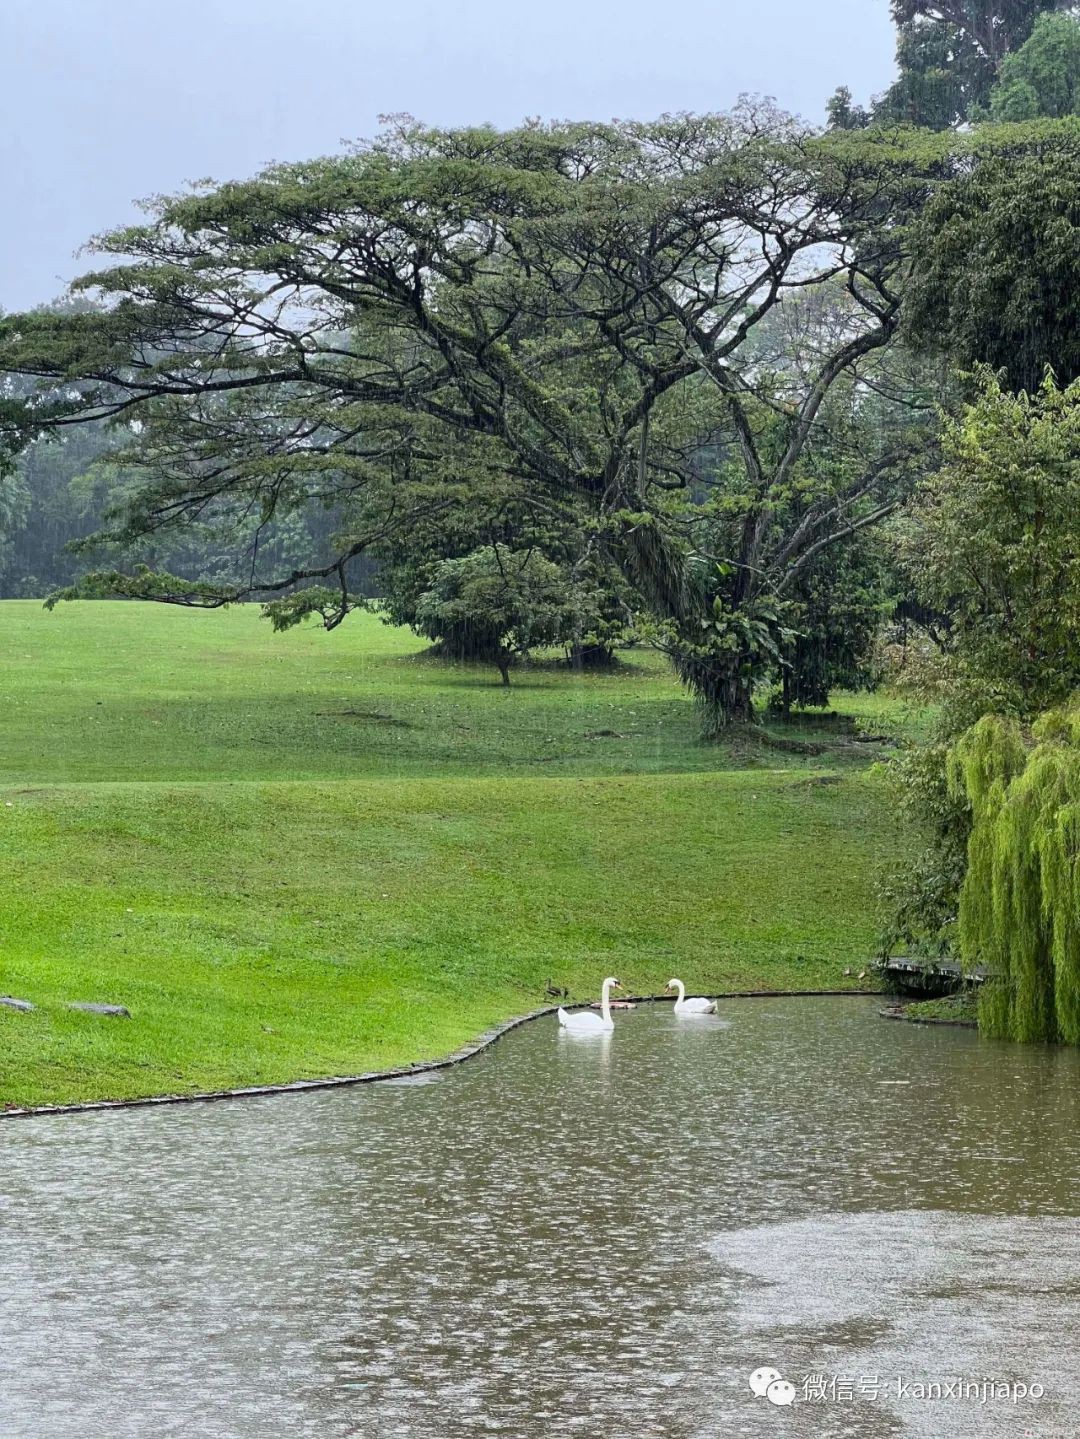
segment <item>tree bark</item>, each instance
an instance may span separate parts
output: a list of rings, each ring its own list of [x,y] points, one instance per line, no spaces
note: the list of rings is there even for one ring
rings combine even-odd
[[[792,703],[792,676],[790,668],[785,667],[782,673],[782,711],[785,716],[789,716],[791,711]]]
[[[636,526],[624,536],[624,571],[657,612],[674,621],[678,633],[696,639],[700,634],[700,621],[705,613],[705,596],[697,592],[688,577],[684,560],[655,526]],[[755,723],[747,657],[738,653],[703,657],[675,650],[672,655],[679,677],[699,702],[704,739],[713,739],[732,724]]]
[[[577,671],[608,668],[615,664],[616,658],[612,650],[602,645],[576,645],[572,648],[569,661],[571,668]]]
[[[679,674],[698,702],[702,717],[703,738],[715,739],[732,725],[756,723],[751,682],[742,671],[738,656],[732,656],[730,663],[681,655],[675,659]]]

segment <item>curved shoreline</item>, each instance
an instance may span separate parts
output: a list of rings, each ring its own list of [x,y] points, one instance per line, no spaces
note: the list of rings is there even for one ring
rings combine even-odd
[[[126,1099],[116,1099],[0,1109],[0,1120],[128,1109],[155,1106],[202,1103],[290,1094],[371,1084],[454,1067],[486,1051],[504,1035],[537,1019],[557,1013],[559,1006],[545,1006],[516,1017],[485,1031],[472,1042],[446,1056],[405,1066],[367,1072],[359,1074],[183,1094],[167,1094]],[[758,990],[721,993],[707,996],[717,1000],[808,997],[874,997],[880,990],[823,990],[805,991]],[[631,996],[631,1003],[674,1003],[668,995]],[[589,1009],[589,1004],[575,1004],[569,1009]]]

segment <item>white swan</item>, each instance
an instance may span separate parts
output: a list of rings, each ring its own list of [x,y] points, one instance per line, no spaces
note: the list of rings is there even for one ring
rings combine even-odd
[[[678,993],[674,1005],[674,1014],[682,1016],[703,1015],[717,1012],[717,1002],[703,998],[685,998],[685,986],[681,980],[672,977],[667,986],[668,991],[676,987]]]
[[[578,1011],[571,1013],[560,1007],[558,1011],[558,1023],[570,1033],[595,1034],[610,1032],[615,1028],[611,1016],[609,994],[613,987],[621,988],[620,982],[615,977],[608,977],[603,982],[601,994],[601,1011],[599,1015],[591,1011]]]

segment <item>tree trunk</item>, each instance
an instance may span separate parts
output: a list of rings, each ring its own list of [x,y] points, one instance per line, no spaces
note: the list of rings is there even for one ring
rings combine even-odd
[[[676,659],[679,674],[698,702],[702,716],[703,737],[714,740],[731,725],[755,723],[751,683],[735,655],[727,665],[715,659],[683,656]]]
[[[790,668],[785,667],[782,672],[782,711],[785,717],[790,716],[792,704],[792,673]]]
[[[656,525],[635,525],[624,534],[624,570],[656,615],[672,620],[680,634],[697,638],[700,634],[700,622],[707,612],[707,596],[697,591],[683,558]],[[675,651],[672,656],[680,678],[698,700],[702,716],[703,738],[714,739],[730,725],[755,722],[748,657],[737,652],[706,657]]]
[[[610,668],[617,662],[613,650],[599,644],[573,645],[569,659],[570,667],[576,671]]]

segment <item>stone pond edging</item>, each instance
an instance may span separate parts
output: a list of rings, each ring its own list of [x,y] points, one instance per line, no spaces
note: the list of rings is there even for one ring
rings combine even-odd
[[[167,1094],[134,1098],[79,1102],[52,1105],[0,1108],[0,1120],[183,1104],[202,1103],[343,1088],[403,1078],[454,1067],[486,1051],[504,1035],[537,1019],[557,1013],[559,1006],[546,1006],[528,1012],[487,1030],[470,1043],[446,1056],[405,1066],[359,1074],[183,1094]],[[729,992],[707,996],[717,1000],[807,997],[874,997],[880,990],[766,990]],[[668,996],[634,996],[628,1001],[637,1004],[675,1002]],[[589,1009],[588,1003],[566,1006],[571,1009]]]
[[[930,1027],[955,1027],[978,1030],[978,1021],[969,1019],[952,1019],[908,1014],[904,1005],[891,1008],[884,1009],[879,1012],[881,1018],[888,1020]]]

